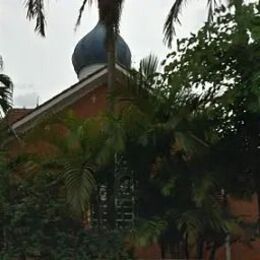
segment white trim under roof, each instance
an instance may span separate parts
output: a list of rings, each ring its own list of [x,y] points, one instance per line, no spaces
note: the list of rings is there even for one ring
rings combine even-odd
[[[84,79],[75,85],[70,88],[66,90],[64,90],[64,93],[62,92],[53,98],[49,100],[44,103],[38,108],[37,108],[30,113],[24,117],[17,121],[11,126],[13,130],[16,130],[23,125],[36,118],[41,114],[50,109],[56,105],[63,100],[67,98],[83,88],[88,84],[98,79],[106,74],[108,70],[105,66],[102,70],[95,72],[90,76],[85,79]],[[116,69],[123,73],[123,74],[127,76],[129,75],[128,71],[121,66],[117,64],[116,65]],[[90,88],[89,92],[93,90],[91,89]]]
[[[130,75],[128,70],[121,66],[122,65],[116,64],[115,68],[116,66],[116,70],[117,69],[125,75],[128,76]]]
[[[12,128],[15,130],[24,124],[30,121],[38,116],[47,110],[54,106],[60,102],[64,99],[68,97],[78,91],[84,87],[88,84],[102,76],[106,74],[107,72],[107,68],[104,68],[104,69],[83,81],[79,82],[79,84],[65,92],[55,98],[49,102],[48,101],[40,107],[37,109],[36,109],[26,116],[16,122],[12,125]]]
[[[101,64],[96,64],[85,67],[81,69],[79,73],[78,78],[80,81],[92,74],[96,71],[106,66],[105,65],[104,63]]]

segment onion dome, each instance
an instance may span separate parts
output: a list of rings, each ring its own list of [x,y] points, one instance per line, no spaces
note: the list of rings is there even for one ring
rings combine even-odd
[[[80,79],[86,76],[86,71],[93,71],[93,67],[96,68],[99,66],[102,66],[107,63],[107,53],[105,43],[106,29],[103,23],[99,22],[94,28],[94,29],[81,39],[76,46],[74,52],[72,56],[72,61],[74,69]],[[116,41],[116,62],[125,67],[130,69],[131,63],[131,53],[129,47],[119,34]]]

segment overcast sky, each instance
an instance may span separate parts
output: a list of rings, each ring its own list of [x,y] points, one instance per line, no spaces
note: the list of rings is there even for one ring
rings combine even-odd
[[[46,0],[47,30],[47,35],[44,39],[34,32],[34,23],[28,21],[25,17],[24,0],[0,0],[0,53],[3,57],[4,61],[4,72],[10,76],[14,82],[15,86],[14,97],[14,105],[18,107],[34,107],[39,97],[40,104],[78,81],[71,63],[71,56],[77,42],[97,24],[97,10],[96,6],[86,9],[81,25],[76,32],[74,31],[75,23],[80,5],[83,0]],[[163,23],[170,8],[174,0],[126,0],[124,7],[120,30],[123,37],[130,47],[132,54],[133,65],[137,64],[140,59],[146,56],[150,53],[154,53],[162,60],[169,51],[162,41],[163,37],[162,33]],[[181,16],[182,26],[177,28],[177,37],[181,37],[186,36],[198,29],[206,18],[206,1],[196,0],[192,0],[183,11]]]

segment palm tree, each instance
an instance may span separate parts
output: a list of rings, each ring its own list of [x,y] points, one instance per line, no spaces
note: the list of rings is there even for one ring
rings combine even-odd
[[[173,245],[184,251],[187,259],[191,253],[197,251],[197,257],[201,259],[203,252],[203,245],[208,244],[213,245],[211,249],[213,256],[216,247],[223,245],[227,231],[234,231],[237,226],[233,220],[227,216],[225,210],[218,200],[219,189],[213,176],[207,169],[207,165],[201,166],[201,160],[210,152],[202,128],[206,135],[207,129],[201,125],[201,117],[204,113],[198,102],[198,96],[176,85],[170,80],[162,83],[163,77],[156,73],[158,61],[154,56],[150,56],[141,61],[139,71],[133,71],[133,75],[130,79],[130,85],[125,100],[129,101],[129,107],[124,107],[119,115],[121,128],[124,133],[125,143],[124,147],[129,166],[135,173],[137,186],[141,187],[137,194],[138,206],[137,212],[141,218],[137,223],[135,230],[130,234],[130,238],[137,246],[141,246],[158,241],[161,246],[162,259],[169,253],[174,259]],[[196,131],[198,124],[200,131]],[[203,171],[203,175],[198,173]]]
[[[107,50],[108,68],[108,89],[110,101],[109,104],[109,111],[112,112],[114,107],[113,94],[115,86],[115,72],[116,54],[116,50],[115,45],[117,36],[119,32],[119,28],[122,8],[124,0],[97,0],[98,4],[99,14],[99,18],[101,22],[105,25],[106,31],[106,46]],[[87,3],[93,4],[93,0],[84,0],[81,7],[79,11],[79,17],[78,15],[77,25],[79,25],[81,20],[82,15]]]
[[[93,140],[96,140],[90,129],[93,128],[94,121],[89,121],[83,122],[72,115],[68,115],[61,114],[62,120],[59,116],[54,116],[44,121],[26,136],[25,140],[27,145],[37,145],[37,143],[42,142],[46,145],[48,152],[42,153],[38,153],[32,157],[36,158],[36,163],[41,172],[38,174],[49,174],[56,177],[56,182],[61,183],[64,188],[67,201],[73,213],[81,218],[85,217],[86,212],[89,210],[90,199],[95,188],[95,177],[94,179],[95,165],[92,156],[92,150],[94,149]]]
[[[186,4],[186,0],[175,0],[168,14],[165,22],[163,32],[164,30],[164,40],[168,47],[171,47],[172,42],[174,34],[176,33],[175,28],[175,24],[178,23],[180,24],[181,23],[179,17],[180,14],[183,6],[184,5]],[[208,20],[211,21],[213,17],[213,12],[217,5],[217,1],[213,0],[208,0]]]
[[[164,30],[164,40],[168,47],[171,47],[172,43],[173,37],[176,33],[175,28],[175,24],[177,23],[181,24],[181,22],[179,18],[183,5],[185,5],[187,1],[185,0],[175,0],[168,14],[165,22],[163,32]],[[207,0],[208,10],[208,20],[210,23],[213,19],[215,8],[219,7],[222,1],[211,0]],[[239,13],[241,9],[242,3],[243,5],[243,0],[228,0],[227,2],[230,4],[234,5],[235,9],[236,9],[236,13]],[[244,34],[245,31],[242,30]]]
[[[45,36],[45,28],[46,24],[45,15],[44,4],[44,0],[26,0],[25,5],[25,6],[27,10],[27,18],[30,20],[35,19],[36,21],[35,27],[35,31],[39,32],[42,36]]]
[[[117,36],[119,32],[119,27],[121,15],[122,8],[124,0],[97,0],[99,12],[99,19],[104,25],[106,29],[106,46],[107,50],[108,70],[108,89],[110,101],[109,104],[109,111],[113,112],[114,103],[113,99],[113,95],[115,84],[115,74],[116,52],[115,45]],[[46,24],[44,6],[44,0],[26,0],[27,18],[36,20],[35,30],[45,37],[45,26]],[[94,0],[83,0],[80,8],[76,26],[79,25],[85,8],[87,3],[92,4]]]
[[[5,114],[11,107],[12,103],[13,84],[9,76],[8,76],[4,74],[0,73],[0,107]],[[0,70],[4,69],[3,68],[3,61],[1,55],[0,57]]]
[[[116,52],[116,47],[115,49],[116,40],[119,30],[119,26],[122,8],[123,2],[125,0],[119,0],[115,1],[109,0],[98,0],[99,15],[100,21],[104,24],[107,30],[106,41],[107,46],[108,68],[108,91],[110,96],[109,109],[112,113],[114,108],[113,94],[115,86],[115,74]]]
[[[164,40],[168,47],[171,47],[172,42],[174,34],[176,33],[175,28],[175,24],[178,23],[180,24],[181,22],[179,18],[183,5],[187,4],[186,3],[186,0],[175,0],[167,16],[166,21],[165,21],[163,30],[164,32]],[[216,0],[208,0],[208,20],[211,21],[213,17],[213,13],[215,8],[216,8],[218,3],[217,2]]]

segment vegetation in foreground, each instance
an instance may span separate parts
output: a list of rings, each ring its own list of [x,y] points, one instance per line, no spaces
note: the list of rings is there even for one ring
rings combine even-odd
[[[21,154],[10,157],[7,152],[1,154],[0,238],[1,254],[2,259],[36,257],[44,259],[133,259],[133,247],[151,244],[155,242],[160,244],[162,257],[201,257],[206,244],[213,260],[217,248],[223,245],[228,234],[233,242],[248,231],[250,238],[257,238],[259,225],[249,228],[243,221],[231,215],[227,206],[227,196],[231,195],[246,198],[260,191],[259,172],[260,92],[259,83],[260,22],[259,18],[260,6],[255,4],[237,6],[234,15],[222,7],[216,11],[217,15],[213,23],[204,25],[196,35],[178,41],[178,52],[171,53],[163,63],[163,73],[156,72],[157,62],[153,56],[141,62],[139,71],[133,71],[129,86],[124,93],[119,93],[120,97],[124,96],[125,105],[123,109],[115,113],[81,121],[70,115],[47,120],[25,137]],[[105,183],[108,187],[109,201],[113,201],[117,189],[114,176],[115,168],[115,155],[123,158],[135,181],[135,221],[134,226],[118,229],[115,222],[116,210],[113,203],[109,204],[106,229],[100,226],[90,229],[88,216],[91,208],[92,200],[100,185]],[[39,134],[48,147],[48,154],[28,154],[28,146],[37,142]],[[64,134],[60,134],[61,126]]]

